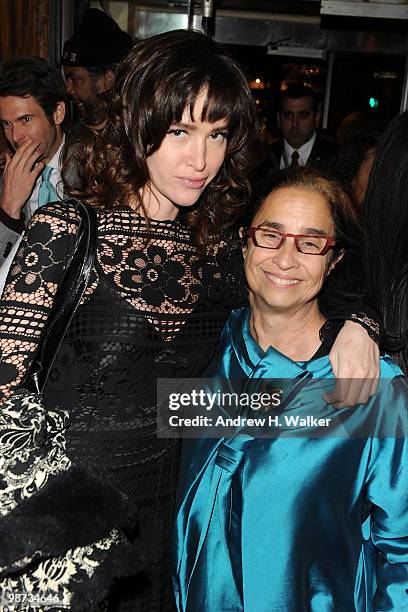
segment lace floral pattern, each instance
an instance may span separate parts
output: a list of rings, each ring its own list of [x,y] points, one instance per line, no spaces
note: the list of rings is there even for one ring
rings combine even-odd
[[[41,517],[41,495],[49,491],[49,483],[57,484],[59,475],[70,471],[71,463],[65,452],[65,433],[69,415],[63,411],[44,410],[40,396],[21,389],[5,402],[0,413],[0,515],[6,518],[6,524],[0,523],[3,550],[0,554],[0,606],[10,611],[22,612],[34,609],[70,609],[77,590],[81,592],[81,605],[75,604],[76,609],[85,609],[89,603],[98,602],[101,597],[93,583],[93,577],[110,557],[117,554],[117,548],[130,547],[123,536],[111,525],[106,531],[106,536],[97,541],[65,550],[64,555],[54,556],[51,551],[55,545],[53,532],[58,522],[55,509],[48,498],[46,515]],[[93,492],[82,483],[83,488],[79,496],[73,497],[77,512],[83,496]],[[45,535],[32,533],[34,525],[39,520]],[[15,546],[13,530],[16,526],[22,542]],[[26,513],[27,500],[32,500],[31,511]],[[58,513],[58,500],[55,507]]]
[[[121,282],[123,287],[140,290],[140,294],[143,300],[150,306],[161,306],[167,297],[174,303],[185,298],[186,291],[184,286],[180,282],[185,274],[185,267],[179,262],[170,260],[165,249],[159,246],[148,246],[145,253],[138,251],[128,255],[126,262],[128,269],[121,273]]]
[[[240,245],[232,236],[223,236],[219,244],[200,254],[192,244],[189,231],[180,221],[146,221],[126,206],[112,211],[98,211],[98,239],[97,258],[88,288],[59,350],[44,392],[45,406],[69,412],[70,425],[67,431],[67,453],[74,464],[95,464],[105,471],[111,480],[132,502],[138,515],[140,527],[139,539],[151,584],[145,595],[129,605],[132,612],[173,610],[166,550],[170,539],[178,471],[179,441],[157,437],[156,398],[156,382],[158,378],[198,376],[210,359],[225,320],[231,309],[243,305],[246,299],[246,287],[243,277]],[[71,255],[78,226],[77,213],[63,202],[42,207],[34,216],[9,275],[0,309],[0,389],[4,396],[21,380],[35,351],[65,267]]]
[[[170,537],[178,471],[179,446],[177,441],[158,438],[156,412],[156,381],[160,378],[198,377],[209,361],[225,320],[231,309],[241,307],[247,299],[239,241],[232,235],[222,235],[218,244],[201,253],[193,246],[188,229],[179,221],[146,221],[126,206],[110,211],[98,211],[98,250],[90,284],[60,348],[45,389],[44,400],[49,409],[68,412],[71,424],[67,432],[67,453],[74,464],[96,464],[106,471],[113,483],[131,499],[138,513],[140,527],[139,538],[152,584],[144,596],[129,604],[132,612],[165,612],[173,609],[168,578],[167,548]],[[59,283],[74,246],[78,220],[75,210],[63,203],[44,206],[34,215],[11,270],[0,307],[0,390],[4,398],[22,379],[39,342]]]
[[[93,576],[111,548],[118,546],[121,542],[121,537],[116,530],[112,530],[109,536],[91,546],[78,547],[70,550],[62,557],[39,562],[34,568],[30,568],[24,575],[13,578],[0,579],[0,591],[3,605],[7,602],[7,612],[50,612],[50,610],[72,610],[72,589],[83,580],[92,580]],[[88,605],[79,605],[78,610],[89,610]]]
[[[71,463],[66,455],[64,434],[68,421],[68,414],[64,411],[45,411],[39,402],[39,397],[34,394],[27,394],[23,391],[13,395],[2,407],[0,415],[0,515],[7,514],[16,507],[19,502],[32,496],[41,488],[45,486],[49,478],[70,467]]]

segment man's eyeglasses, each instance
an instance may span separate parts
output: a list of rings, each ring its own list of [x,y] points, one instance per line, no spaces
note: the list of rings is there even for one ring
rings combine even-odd
[[[293,234],[291,233],[284,233],[269,227],[261,226],[247,228],[245,232],[246,236],[251,238],[256,247],[272,249],[279,249],[284,243],[287,237],[293,237],[297,251],[309,255],[317,255],[324,256],[336,243],[334,238],[326,236]]]

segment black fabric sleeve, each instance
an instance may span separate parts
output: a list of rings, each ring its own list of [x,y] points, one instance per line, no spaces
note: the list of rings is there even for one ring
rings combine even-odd
[[[0,223],[2,223],[9,229],[15,232],[15,233],[22,234],[25,228],[24,220],[21,216],[20,219],[16,219],[10,216],[0,207]]]
[[[361,269],[354,272],[350,269],[337,275],[335,274],[329,276],[325,285],[319,297],[319,308],[328,320],[332,320],[353,321],[363,326],[371,338],[379,345],[384,337],[384,329],[381,315],[373,306],[368,303],[364,293],[364,285],[361,275]]]
[[[10,388],[18,385],[31,362],[43,333],[51,310],[56,292],[76,243],[76,236],[79,223],[79,215],[73,206],[60,202],[41,207],[34,215],[10,268],[0,305],[0,398],[8,395]]]

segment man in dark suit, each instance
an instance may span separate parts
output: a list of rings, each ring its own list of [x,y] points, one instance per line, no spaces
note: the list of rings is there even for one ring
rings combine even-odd
[[[319,169],[328,169],[333,158],[338,150],[338,146],[319,134],[317,130],[320,120],[320,113],[315,92],[309,87],[301,85],[291,85],[281,93],[278,115],[278,122],[283,138],[271,148],[281,168],[298,165],[303,166],[307,164]]]

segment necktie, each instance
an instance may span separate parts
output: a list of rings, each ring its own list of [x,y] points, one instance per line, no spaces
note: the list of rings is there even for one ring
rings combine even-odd
[[[293,151],[291,158],[291,167],[298,167],[299,165],[299,159],[300,155],[299,154],[297,150]]]
[[[55,189],[52,184],[50,180],[50,176],[52,172],[53,168],[50,166],[46,166],[43,171],[41,177],[41,182],[39,190],[38,201],[39,207],[49,202],[58,201],[59,199]]]

